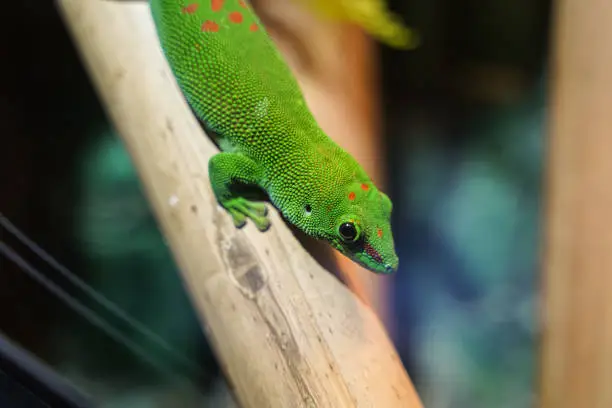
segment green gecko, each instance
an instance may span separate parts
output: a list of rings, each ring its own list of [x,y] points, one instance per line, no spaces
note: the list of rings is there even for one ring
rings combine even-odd
[[[150,7],[162,49],[181,90],[195,114],[214,137],[221,151],[209,160],[209,178],[218,202],[232,217],[236,227],[241,228],[249,218],[261,232],[267,230],[270,224],[264,202],[254,200],[248,193],[248,187],[254,187],[265,194],[286,220],[311,237],[326,241],[346,256],[375,273],[393,273],[399,267],[390,224],[392,203],[388,196],[379,190],[355,159],[329,138],[319,126],[307,105],[297,81],[249,4],[242,0],[150,0]]]

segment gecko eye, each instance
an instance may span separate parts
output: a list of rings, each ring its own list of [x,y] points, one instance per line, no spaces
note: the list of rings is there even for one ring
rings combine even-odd
[[[338,231],[342,239],[347,242],[355,242],[358,237],[358,232],[354,224],[350,222],[346,222],[346,223],[341,224]]]
[[[307,204],[306,204],[304,208],[306,215],[310,215],[312,211],[311,205]]]

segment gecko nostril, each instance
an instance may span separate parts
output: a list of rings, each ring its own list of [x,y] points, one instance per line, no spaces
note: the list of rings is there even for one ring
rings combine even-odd
[[[385,273],[390,274],[395,272],[396,271],[394,267],[390,265],[386,264],[385,267]]]

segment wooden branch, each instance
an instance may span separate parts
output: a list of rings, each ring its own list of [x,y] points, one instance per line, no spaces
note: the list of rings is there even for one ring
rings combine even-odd
[[[203,326],[242,407],[383,407],[421,408],[421,403],[392,345],[375,315],[334,278],[312,260],[281,221],[276,211],[271,211],[273,225],[270,231],[261,234],[249,223],[244,230],[236,230],[227,214],[217,206],[208,182],[207,161],[217,150],[201,129],[189,110],[170,72],[155,35],[147,4],[91,0],[58,0],[60,8],[107,111],[130,153],[157,218],[178,264],[194,305],[203,321]]]
[[[540,408],[612,408],[612,124],[612,24],[612,2],[608,0],[592,0],[578,1],[558,0],[556,4],[556,24],[553,60],[547,198],[547,213],[545,237],[543,341],[540,380]]]

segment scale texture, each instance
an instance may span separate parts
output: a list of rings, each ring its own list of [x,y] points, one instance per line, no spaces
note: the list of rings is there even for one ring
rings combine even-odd
[[[212,157],[209,163],[210,181],[219,204],[227,210],[237,227],[242,227],[249,219],[263,232],[270,226],[264,202],[254,200],[248,188],[255,188],[266,193],[271,202],[289,222],[308,235],[326,241],[349,258],[376,273],[393,273],[398,265],[390,223],[392,204],[389,198],[375,186],[359,164],[324,133],[314,118],[291,71],[248,2],[240,0],[149,0],[160,43],[180,88],[198,118],[216,138],[221,152]]]

